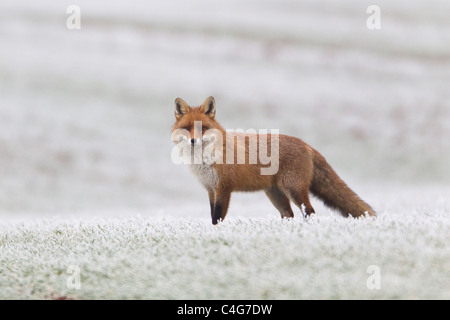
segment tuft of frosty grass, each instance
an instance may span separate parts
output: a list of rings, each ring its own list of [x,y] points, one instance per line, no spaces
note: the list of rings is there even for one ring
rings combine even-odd
[[[317,215],[307,219],[299,218],[284,220],[277,218],[229,218],[215,227],[206,219],[192,218],[134,217],[109,219],[103,218],[81,219],[48,219],[16,221],[0,224],[0,299],[56,299],[60,298],[81,299],[430,299],[449,299],[450,243],[450,218],[443,211],[430,214],[404,212],[403,214],[382,214],[377,218],[345,219],[337,215]],[[74,270],[79,270],[79,287],[74,287]]]

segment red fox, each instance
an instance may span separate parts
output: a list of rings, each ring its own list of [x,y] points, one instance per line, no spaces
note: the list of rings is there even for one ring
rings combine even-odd
[[[212,223],[216,224],[226,218],[232,191],[254,191],[263,190],[280,213],[282,218],[290,218],[295,217],[290,204],[291,200],[307,217],[315,212],[309,200],[310,193],[323,201],[327,207],[338,210],[344,217],[376,216],[374,210],[354,193],[336,173],[320,153],[299,138],[271,133],[237,133],[226,130],[215,120],[216,106],[214,98],[209,96],[200,107],[191,107],[179,97],[175,101],[175,115],[176,121],[172,128],[172,141],[178,144],[172,155],[182,152],[184,161],[188,161],[193,172],[208,191]],[[197,150],[202,156],[196,157]],[[268,159],[272,161],[270,168]],[[270,158],[266,157],[270,152]]]

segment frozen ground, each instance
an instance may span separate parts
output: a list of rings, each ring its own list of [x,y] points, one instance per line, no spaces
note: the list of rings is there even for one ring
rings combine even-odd
[[[318,216],[308,220],[298,219],[288,221],[272,218],[232,218],[216,227],[212,226],[208,219],[186,219],[145,217],[109,220],[82,219],[30,222],[0,227],[1,261],[2,266],[0,299],[16,298],[129,299],[369,299],[373,298],[394,299],[450,299],[450,284],[448,276],[450,254],[448,249],[450,220],[447,213],[431,214],[385,215],[375,219],[353,220],[332,216]]]
[[[0,16],[0,298],[50,298],[54,295],[67,295],[77,298],[142,297],[173,298],[225,297],[294,298],[324,297],[333,298],[449,298],[450,259],[444,248],[449,239],[450,189],[450,4],[446,1],[380,1],[382,30],[366,29],[368,1],[178,1],[75,1],[4,1]],[[310,223],[300,219],[282,223],[264,194],[233,195],[228,222],[214,229],[208,225],[209,207],[205,191],[186,168],[171,163],[170,128],[173,122],[173,100],[179,96],[196,105],[212,94],[217,99],[217,117],[226,128],[279,128],[281,133],[299,136],[321,152],[356,192],[377,210],[380,219],[364,221],[344,220],[315,201],[317,216]],[[65,284],[67,264],[79,265],[82,272],[82,290],[69,290]],[[81,8],[81,30],[66,29],[66,7],[74,3]],[[382,283],[381,290],[367,290],[368,264],[380,266]],[[186,267],[174,266],[171,274],[161,273],[171,260]],[[204,270],[224,264],[223,275],[220,267],[210,275]],[[210,256],[218,251],[224,254],[216,261]],[[265,265],[275,251],[274,261]],[[117,247],[117,254],[108,254]]]

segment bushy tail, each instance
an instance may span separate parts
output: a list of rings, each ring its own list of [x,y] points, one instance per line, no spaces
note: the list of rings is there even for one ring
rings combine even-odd
[[[314,168],[312,183],[310,187],[310,190],[312,194],[320,199],[330,208],[338,210],[343,216],[347,217],[350,215],[353,217],[359,217],[365,214],[372,216],[376,215],[373,209],[369,205],[359,198],[359,196],[350,189],[345,183],[336,173],[321,154],[314,150],[313,158]]]

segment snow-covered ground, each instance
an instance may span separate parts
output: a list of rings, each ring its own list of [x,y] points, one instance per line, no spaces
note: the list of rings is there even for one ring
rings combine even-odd
[[[54,275],[54,263],[44,264],[60,227],[68,238],[59,242],[61,250],[69,250],[75,242],[87,250],[83,255],[93,254],[85,242],[99,235],[96,226],[107,229],[106,240],[128,241],[140,223],[154,225],[158,233],[168,229],[168,245],[177,239],[177,228],[186,238],[193,225],[192,241],[207,242],[217,229],[242,250],[249,249],[240,243],[243,231],[255,242],[251,250],[262,250],[253,262],[264,264],[270,251],[265,240],[288,238],[299,244],[306,234],[318,237],[301,257],[288,259],[292,244],[282,250],[275,263],[287,262],[286,277],[274,282],[276,290],[265,297],[315,297],[358,298],[357,294],[326,287],[312,271],[319,265],[343,286],[351,276],[332,263],[359,256],[354,251],[364,248],[359,242],[367,240],[371,249],[387,255],[368,254],[381,268],[384,291],[362,297],[427,297],[448,298],[448,280],[450,271],[448,255],[443,251],[449,235],[450,189],[450,3],[444,0],[386,1],[267,1],[203,1],[33,1],[4,1],[0,15],[0,251],[1,298],[49,297],[50,291],[42,289]],[[227,128],[279,129],[281,133],[298,136],[320,151],[349,185],[379,213],[379,221],[346,221],[314,200],[318,219],[304,225],[302,217],[291,224],[278,221],[278,213],[262,193],[233,195],[228,222],[216,229],[207,227],[209,206],[206,193],[187,168],[171,163],[170,127],[174,121],[173,104],[177,96],[196,106],[212,94],[217,102],[217,119]],[[104,266],[135,269],[138,263],[150,273],[158,258],[150,231],[141,234],[142,248],[125,250],[120,257],[98,259],[93,266],[79,262],[90,279]],[[232,297],[234,292],[263,298],[271,280],[254,280],[252,291],[224,290],[225,282],[210,282],[211,297]],[[381,8],[381,30],[368,30],[366,7],[374,4]],[[342,230],[347,230],[358,240],[355,248],[347,241],[338,250],[351,250],[351,255],[334,255],[330,246],[342,239]],[[81,10],[81,30],[68,30],[66,7],[76,4]],[[129,297],[177,297],[168,295],[170,283],[165,287],[129,292]],[[56,294],[71,294],[75,297],[120,297],[105,286],[105,294],[55,289]],[[413,282],[408,281],[401,256],[407,256],[407,266],[429,267],[436,272],[419,272]],[[308,277],[312,294],[282,288],[296,278],[301,284]],[[240,267],[233,259],[226,272],[239,274]],[[143,255],[148,248],[149,261],[132,260],[135,254]],[[201,255],[188,257],[187,263],[202,264]],[[316,261],[309,267],[293,267],[302,261]],[[263,240],[255,234],[262,227],[268,238]],[[366,272],[362,265],[356,272],[361,281]],[[90,237],[84,237],[84,227],[95,229]],[[64,271],[70,259],[62,259],[59,266]],[[222,241],[207,249],[220,251]],[[32,251],[37,242],[49,245]],[[329,239],[322,239],[316,232],[326,232]],[[264,269],[278,275],[275,266]],[[397,260],[391,256],[405,249]],[[401,267],[404,276],[394,277]],[[380,266],[389,259],[389,269]],[[209,296],[194,293],[192,298]],[[408,255],[416,247],[417,255]]]
[[[334,216],[317,216],[309,220],[297,219],[286,221],[276,218],[232,218],[217,226],[211,226],[209,219],[188,219],[141,217],[108,220],[102,219],[77,219],[28,221],[10,226],[0,226],[2,265],[0,298],[25,298],[54,299],[62,297],[80,299],[373,299],[450,299],[448,270],[450,257],[448,248],[450,220],[446,211],[439,214],[422,214],[412,213],[406,216],[384,215],[376,219],[352,220]]]

